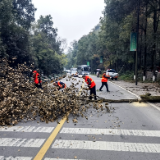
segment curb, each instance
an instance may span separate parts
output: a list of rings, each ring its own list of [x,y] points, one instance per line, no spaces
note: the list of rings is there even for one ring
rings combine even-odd
[[[134,93],[133,93],[130,91],[129,91],[122,87],[110,81],[109,82],[111,83],[115,85],[116,85],[122,89],[135,96],[138,98],[138,101],[142,100],[141,99],[139,96]],[[147,102],[146,103],[148,104],[156,109],[160,111],[160,108],[157,106],[151,103]],[[144,102],[144,103],[145,103],[146,102]]]

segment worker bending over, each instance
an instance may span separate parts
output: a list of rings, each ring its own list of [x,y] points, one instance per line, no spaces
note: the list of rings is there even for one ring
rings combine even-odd
[[[94,99],[97,100],[96,97],[96,85],[92,78],[90,78],[90,77],[86,75],[82,75],[82,77],[88,85],[90,92],[90,97],[88,98],[92,99],[92,93],[94,95]]]
[[[103,86],[105,85],[108,93],[109,92],[110,92],[108,88],[108,83],[107,85],[108,79],[106,75],[106,73],[105,70],[102,76],[102,79],[101,80],[102,84],[99,90],[100,91],[102,91]]]
[[[35,70],[33,72],[34,83],[37,88],[41,88],[42,90],[42,81],[39,73]]]
[[[66,84],[60,81],[57,81],[53,83],[53,85],[59,87],[57,89],[59,90],[64,88],[65,89],[66,88]]]

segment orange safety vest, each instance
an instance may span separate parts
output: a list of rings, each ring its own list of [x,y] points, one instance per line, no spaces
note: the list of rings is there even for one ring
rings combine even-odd
[[[108,80],[105,76],[104,78],[105,74],[105,72],[102,76],[101,82],[108,82]]]
[[[88,78],[92,81],[91,82],[90,88],[92,88],[96,85],[92,78],[89,77],[90,76],[85,76],[85,81],[88,85],[89,84],[87,80],[88,80]]]
[[[60,88],[62,88],[64,87],[60,84],[60,81],[57,82],[57,83]],[[64,89],[65,87],[66,89],[66,85],[65,83],[64,86],[65,84]]]
[[[35,84],[41,83],[43,81],[39,81],[39,78],[40,74],[38,73],[36,73],[34,77],[34,80]]]

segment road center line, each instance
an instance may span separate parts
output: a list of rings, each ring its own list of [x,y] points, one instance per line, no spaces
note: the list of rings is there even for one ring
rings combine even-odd
[[[44,156],[48,150],[54,140],[59,132],[63,125],[67,119],[67,118],[69,115],[69,114],[68,112],[64,118],[61,118],[63,119],[59,122],[61,123],[57,125],[55,129],[51,134],[48,139],[47,139],[45,143],[35,157],[34,160],[41,160]],[[81,92],[84,85],[84,81],[83,80],[82,87],[79,92],[79,96]]]

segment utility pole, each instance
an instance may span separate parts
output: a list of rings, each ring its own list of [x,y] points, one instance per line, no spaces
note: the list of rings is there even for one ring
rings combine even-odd
[[[136,86],[137,85],[138,77],[138,46],[139,32],[139,19],[140,5],[140,0],[137,0],[137,30],[136,28],[137,36],[137,45],[136,54],[136,58],[135,71],[135,77],[136,75],[135,79],[136,77],[135,82]]]

